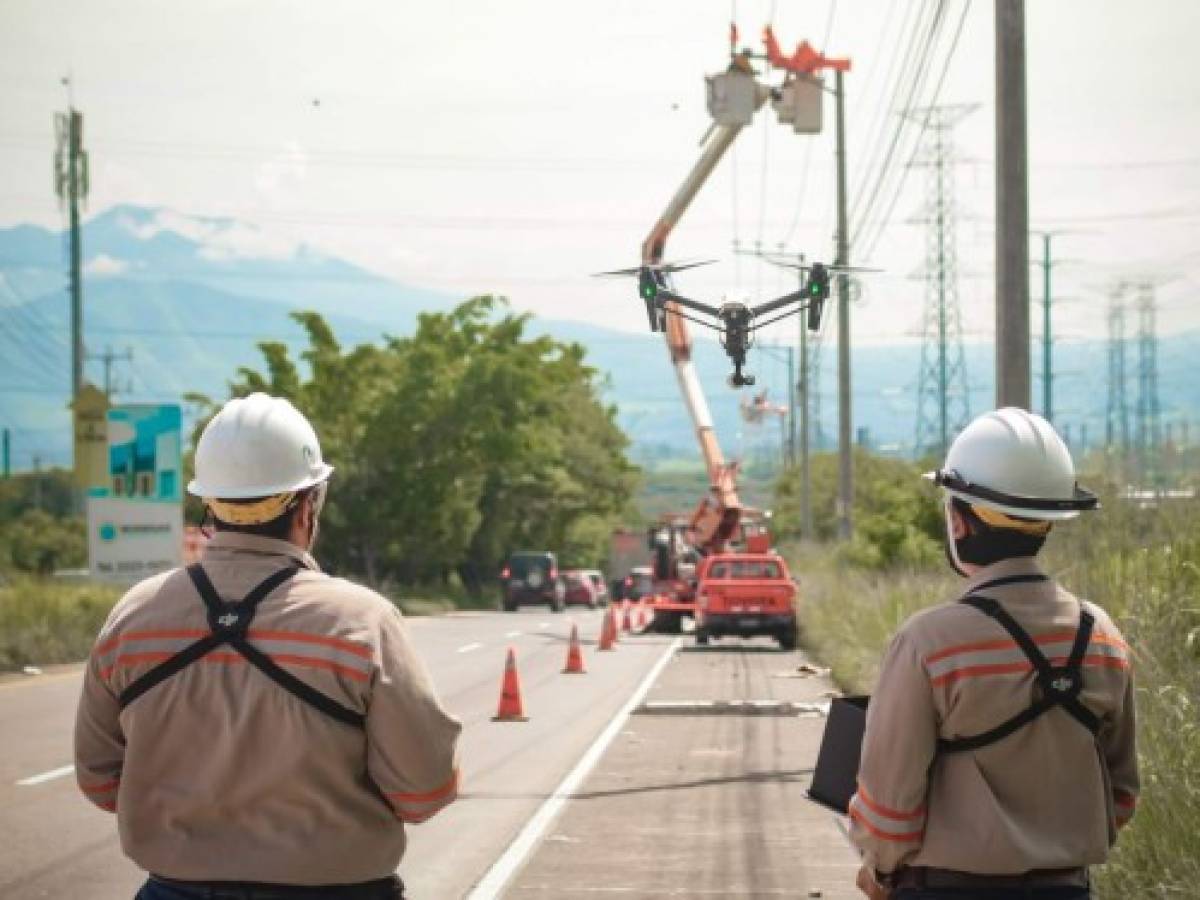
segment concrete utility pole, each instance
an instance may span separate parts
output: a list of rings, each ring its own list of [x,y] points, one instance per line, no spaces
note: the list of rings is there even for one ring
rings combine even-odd
[[[796,459],[796,392],[795,369],[795,347],[787,346],[788,395],[786,424],[787,430],[787,442],[786,457],[788,466],[795,465]]]
[[[1024,0],[995,0],[996,166],[996,405],[1031,408],[1028,223],[1028,179],[1025,64]]]
[[[60,204],[66,204],[69,214],[71,325],[72,333],[72,398],[77,400],[83,381],[84,351],[81,264],[80,205],[86,198],[89,191],[88,158],[83,146],[83,116],[73,106],[69,79],[63,79],[68,91],[68,112],[55,115],[57,146],[55,161],[55,185]]]
[[[847,541],[852,535],[853,474],[850,351],[850,300],[847,274],[838,274],[838,378],[839,412],[838,427],[839,458],[838,528],[839,538]],[[846,173],[846,146],[844,100],[844,73],[839,69],[835,73],[838,212],[837,248],[836,265],[849,266]]]
[[[2,475],[4,479],[8,479],[11,474],[11,434],[10,429],[6,427],[2,433]]]

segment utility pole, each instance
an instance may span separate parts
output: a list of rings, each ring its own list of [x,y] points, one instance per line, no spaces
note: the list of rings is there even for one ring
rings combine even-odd
[[[1045,419],[1053,424],[1053,375],[1052,353],[1053,341],[1051,312],[1052,308],[1051,275],[1055,263],[1052,257],[1051,247],[1053,237],[1065,233],[1060,231],[1033,231],[1042,238],[1042,258],[1040,262],[1034,260],[1034,265],[1038,265],[1042,268],[1043,280],[1042,325],[1042,414]]]
[[[1106,438],[1106,448],[1110,453],[1115,446],[1119,448],[1123,469],[1125,456],[1129,448],[1129,414],[1126,389],[1125,351],[1126,347],[1124,294],[1128,285],[1119,281],[1110,291],[1108,314],[1107,379]]]
[[[950,130],[978,107],[974,104],[956,104],[912,109],[904,114],[909,118],[924,123],[928,137],[922,159],[914,164],[929,169],[923,221],[927,230],[925,266],[923,276],[926,288],[922,352],[919,371],[915,449],[918,456],[931,452],[943,459],[952,437],[965,427],[970,418],[969,398],[958,291],[958,281],[954,187],[954,148]]]
[[[2,472],[3,478],[7,480],[11,475],[11,433],[9,428],[5,427],[2,433]]]
[[[801,521],[802,534],[806,540],[812,540],[811,459],[810,436],[810,418],[811,408],[809,392],[810,378],[808,343],[808,331],[804,317],[799,318],[800,371],[798,387],[800,410]]]
[[[43,490],[41,474],[41,456],[35,452],[32,459],[34,472],[34,492],[35,508],[41,511],[43,503]]]
[[[71,324],[72,336],[72,398],[77,400],[83,381],[84,349],[81,266],[80,203],[86,200],[89,190],[88,158],[83,146],[83,116],[73,106],[70,79],[63,79],[68,93],[68,112],[55,115],[57,143],[55,159],[55,186],[60,205],[66,204],[69,214]]]
[[[112,370],[115,363],[120,362],[133,362],[132,348],[128,348],[121,354],[114,353],[110,346],[106,348],[103,354],[86,355],[84,359],[101,361],[104,366],[104,384],[103,389],[106,396],[110,401],[115,390],[112,381]]]
[[[1139,463],[1139,476],[1143,479],[1149,478],[1157,484],[1158,480],[1158,459],[1161,446],[1161,410],[1158,391],[1156,311],[1155,285],[1149,281],[1138,284],[1138,389],[1136,410],[1137,424],[1136,434]]]
[[[1024,0],[995,0],[996,176],[996,406],[1031,407],[1028,224],[1028,188]]]
[[[796,461],[796,392],[795,369],[795,348],[789,345],[785,348],[787,353],[788,388],[787,411],[787,462],[789,466],[794,466]]]
[[[838,425],[839,460],[838,531],[841,540],[848,540],[852,534],[853,474],[850,351],[850,303],[848,277],[844,274],[838,274],[838,378],[839,412]],[[844,267],[849,265],[846,175],[846,147],[844,97],[844,72],[838,68],[835,72],[837,165],[837,203],[838,219],[836,264]]]

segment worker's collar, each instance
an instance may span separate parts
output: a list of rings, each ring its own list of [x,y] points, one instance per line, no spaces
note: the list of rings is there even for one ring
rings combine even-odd
[[[982,568],[967,580],[964,594],[973,592],[986,583],[1000,579],[1028,575],[1045,575],[1034,557],[1016,557],[999,561]],[[1017,585],[1027,590],[1041,587],[1036,583]],[[1048,580],[1044,585],[1050,585]]]
[[[230,531],[217,531],[207,543],[204,550],[204,556],[206,560],[211,556],[220,556],[246,554],[287,557],[305,568],[320,572],[320,566],[309,553],[288,541],[256,535]]]

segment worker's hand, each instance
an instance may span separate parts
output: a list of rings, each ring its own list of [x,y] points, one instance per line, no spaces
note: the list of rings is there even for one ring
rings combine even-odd
[[[864,865],[858,872],[855,886],[870,900],[888,900],[889,891],[876,882],[871,871]]]

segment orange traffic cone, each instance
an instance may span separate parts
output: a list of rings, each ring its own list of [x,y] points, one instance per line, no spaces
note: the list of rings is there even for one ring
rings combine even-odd
[[[586,674],[583,661],[577,626],[573,624],[572,629],[566,664],[562,674]]]
[[[514,648],[508,648],[502,683],[502,689],[497,714],[492,721],[501,721],[522,722],[529,720],[524,714],[519,679],[516,665]]]
[[[622,603],[622,622],[621,627],[624,632],[628,633],[632,632],[631,609],[632,603],[627,600]]]
[[[616,640],[615,627],[615,616],[613,608],[611,604],[603,619],[600,640],[598,650],[603,651],[611,651],[615,649],[614,645]]]

